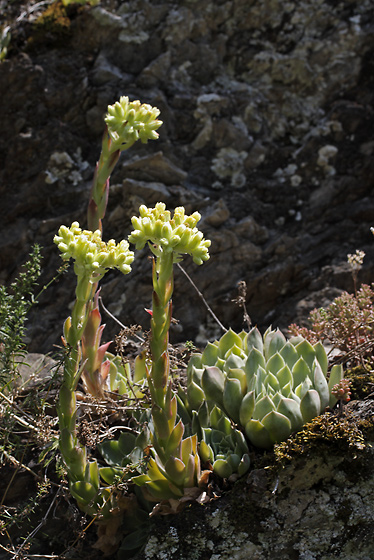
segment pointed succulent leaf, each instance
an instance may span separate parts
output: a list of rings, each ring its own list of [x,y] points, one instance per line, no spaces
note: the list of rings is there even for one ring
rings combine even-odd
[[[98,493],[97,489],[90,483],[85,481],[78,481],[70,484],[70,491],[73,497],[80,503],[87,505],[97,497]]]
[[[223,414],[217,424],[217,429],[221,432],[226,435],[230,435],[231,434],[232,428],[231,423],[228,417],[224,415]]]
[[[319,394],[321,402],[321,411],[325,410],[329,403],[330,394],[326,378],[318,361],[315,359],[313,367],[313,383],[314,389],[316,389]]]
[[[287,398],[288,397],[292,398],[298,402],[300,401],[300,400],[292,390],[293,386],[293,379],[290,381],[282,387],[281,388],[281,392],[283,396]]]
[[[259,420],[252,419],[245,425],[245,432],[247,436],[251,443],[257,447],[267,449],[271,448],[273,442],[270,436],[268,431]]]
[[[175,485],[179,486],[183,485],[183,481],[185,476],[186,467],[182,460],[171,455],[167,461],[166,460],[165,466],[165,470],[168,477]]]
[[[167,454],[175,452],[175,451],[179,446],[182,440],[182,439],[184,432],[184,426],[182,420],[179,420],[179,421],[173,429],[167,442],[165,447],[165,451]]]
[[[300,403],[300,410],[302,414],[305,423],[309,422],[321,413],[321,403],[319,395],[317,391],[313,389],[306,392]]]
[[[285,416],[279,412],[273,410],[263,418],[261,422],[268,432],[272,443],[277,443],[286,440],[289,436],[291,432],[291,423],[289,419]]]
[[[317,343],[313,345],[314,350],[316,354],[316,358],[318,361],[321,367],[323,373],[325,377],[326,377],[328,369],[328,359],[325,348],[321,342],[322,341],[318,341]]]
[[[275,393],[271,395],[271,399],[273,403],[276,410],[278,409],[278,406],[282,398],[282,395],[280,391],[276,391]]]
[[[263,353],[263,339],[259,331],[256,327],[253,327],[248,334],[246,338],[245,343],[247,349],[247,353],[250,354],[250,351],[254,348],[258,350],[262,355]]]
[[[285,387],[288,384],[290,384],[292,388],[293,381],[293,377],[290,369],[288,365],[287,364],[277,372],[277,379],[281,388]]]
[[[343,378],[343,368],[341,364],[335,364],[331,369],[328,384],[330,396],[329,402],[329,406],[331,407],[335,405],[337,401],[336,397],[334,397],[331,393],[332,390],[334,386],[340,382]]]
[[[271,387],[274,391],[278,391],[280,388],[280,384],[279,384],[277,376],[275,375],[270,371],[269,371],[266,377],[266,384],[268,388],[268,392],[270,393],[270,389]]]
[[[239,414],[240,407],[243,396],[242,391],[241,384],[239,380],[234,378],[226,378],[223,394],[223,404],[226,411],[231,418],[237,423],[240,421]]]
[[[202,388],[198,384],[193,381],[187,384],[187,395],[189,407],[190,410],[198,410],[201,405],[205,399],[205,394]]]
[[[256,348],[252,348],[249,354],[245,364],[244,368],[246,372],[248,380],[252,377],[257,370],[259,366],[265,369],[266,365],[264,357],[262,352]]]
[[[245,360],[242,356],[242,352],[241,351],[238,347],[234,347],[235,350],[235,348],[241,353],[239,354],[235,354],[237,353],[230,354],[226,361],[225,362],[224,370],[227,374],[228,373],[230,369],[242,368],[245,364]]]
[[[222,370],[223,372],[224,370],[225,364],[225,360],[219,357],[218,356],[215,366]]]
[[[193,365],[189,366],[187,374],[188,380],[188,382],[194,381],[195,382],[200,385],[201,385],[201,380],[203,372],[203,368],[198,368]]]
[[[267,394],[260,399],[256,401],[253,413],[253,419],[263,420],[262,419],[263,417],[275,409],[274,405],[272,401]]]
[[[234,332],[233,330],[229,329],[220,339],[218,344],[219,352],[219,356],[227,358],[227,353],[235,346],[239,347],[239,350],[242,346],[242,341],[239,335]]]
[[[99,483],[100,479],[99,474],[99,468],[96,460],[92,461],[91,461],[86,465],[86,469],[84,479],[88,482],[90,482],[97,491],[99,488]]]
[[[305,339],[302,340],[302,341],[295,346],[295,348],[299,355],[302,356],[305,361],[310,369],[312,369],[313,363],[316,356],[316,352],[312,345]]]
[[[98,448],[100,453],[108,465],[114,467],[122,466],[122,460],[124,459],[124,455],[119,447],[119,442],[115,440],[108,440],[98,444]]]
[[[306,379],[295,388],[295,393],[300,400],[302,400],[305,395],[310,388],[312,388],[312,383],[309,377],[306,378]]]
[[[250,465],[250,458],[248,454],[247,453],[242,456],[242,457],[239,465],[237,471],[239,476],[243,476],[249,469]]]
[[[189,488],[193,487],[197,485],[197,480],[199,476],[200,468],[200,458],[198,454],[191,454],[188,459],[186,465],[185,476],[183,482],[183,488]]]
[[[233,428],[232,436],[235,444],[235,449],[238,448],[240,449],[241,453],[248,453],[248,447],[244,436],[242,432],[238,430]]]
[[[208,427],[210,422],[209,417],[210,414],[208,406],[206,401],[204,401],[200,407],[198,411],[198,417],[201,427]]]
[[[266,360],[269,360],[273,355],[281,350],[286,343],[286,339],[284,335],[278,330],[266,332],[264,336],[264,353]]]
[[[288,418],[291,424],[291,431],[297,431],[304,425],[304,420],[301,413],[299,404],[294,400],[290,398],[282,398],[279,403],[277,407],[277,411]]]
[[[208,342],[201,356],[201,362],[202,366],[214,366],[216,363],[218,356],[218,343],[212,343]]]
[[[246,375],[244,370],[240,368],[231,368],[227,374],[227,378],[231,379],[235,379],[239,380],[241,387],[242,395],[246,394],[247,390],[247,384]]]
[[[170,433],[169,423],[166,415],[164,410],[155,403],[152,408],[152,416],[155,428],[155,432],[156,432],[159,439],[165,440],[169,437]]]
[[[161,463],[160,459],[156,453],[155,458],[151,457],[148,463],[147,477],[151,480],[167,479],[166,474],[164,467]]]
[[[198,414],[194,409],[192,412],[191,429],[191,431],[195,434],[196,434],[199,440],[200,441],[202,437],[202,427],[208,425],[207,423],[203,424],[200,423]]]
[[[195,377],[192,373],[192,369],[201,370],[201,374],[202,374],[203,369],[202,360],[202,354],[198,353],[192,353],[190,357],[187,367],[187,376],[189,380],[191,374],[193,379],[195,379]],[[215,365],[213,364],[205,364],[208,365]],[[200,376],[201,379],[201,375]]]
[[[188,403],[187,399],[187,395],[183,392],[185,390],[180,387],[178,389],[178,394],[176,395],[177,403],[177,407],[178,415],[182,420],[185,425],[190,424],[191,420],[191,416],[190,412],[191,408]]]
[[[100,476],[104,481],[107,484],[111,485],[115,484],[116,480],[122,478],[123,474],[123,470],[119,468],[113,467],[101,467],[99,473],[100,471]]]
[[[159,479],[157,480],[147,481],[144,486],[144,493],[146,498],[150,501],[159,502],[164,500],[181,498],[183,496],[183,492],[174,485],[165,479]],[[136,483],[136,476],[132,480]],[[138,484],[141,486],[143,484]]]
[[[215,473],[222,478],[228,478],[233,474],[233,470],[227,460],[223,459],[217,459],[213,464],[213,472]]]
[[[181,459],[186,466],[187,463],[190,455],[194,453],[193,442],[191,437],[186,437],[188,438],[183,439],[181,443],[180,456]]]
[[[135,434],[128,432],[122,432],[120,436],[118,441],[119,447],[120,452],[124,455],[126,455],[130,454],[133,450],[135,446],[137,437]]]
[[[302,383],[307,379],[310,374],[310,369],[307,364],[303,357],[300,357],[299,359],[294,365],[292,369],[292,373],[294,380],[294,388],[301,384]]]
[[[292,369],[292,368],[299,358],[299,356],[293,344],[290,343],[290,341],[287,341],[285,345],[279,351],[279,353],[282,357],[289,368]]]
[[[142,351],[139,355],[136,356],[134,366],[134,383],[138,383],[146,379],[147,370],[146,363],[146,351]]]
[[[215,405],[212,410],[210,414],[210,426],[213,428],[218,429],[218,424],[221,419],[224,415],[221,409],[219,408]]]
[[[255,390],[256,395],[260,395],[264,388],[266,393],[266,388],[264,385],[267,375],[267,371],[260,366],[259,366],[257,370],[255,375],[253,377],[252,382],[247,379],[248,385],[248,390]]]
[[[214,459],[214,456],[213,451],[210,445],[208,444],[203,440],[201,441],[200,442],[199,449],[199,453],[202,461],[204,462],[208,462],[208,461],[212,463]]]
[[[223,395],[224,383],[225,377],[223,372],[218,368],[213,366],[205,368],[202,377],[202,386],[208,401],[212,401],[216,403],[220,406],[224,405],[223,404]]]

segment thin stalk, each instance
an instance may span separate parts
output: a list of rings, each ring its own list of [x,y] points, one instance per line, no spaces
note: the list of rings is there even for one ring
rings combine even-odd
[[[186,277],[193,287],[209,313],[224,332],[228,332],[228,330],[221,322],[215,314],[207,302],[203,295],[199,290],[196,285],[188,274],[185,270],[180,264],[181,263],[177,263],[177,266]]]

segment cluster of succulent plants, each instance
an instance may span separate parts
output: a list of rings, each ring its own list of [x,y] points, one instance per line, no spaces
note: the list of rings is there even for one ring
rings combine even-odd
[[[192,354],[187,370],[187,390],[174,391],[170,377],[169,334],[172,313],[173,267],[186,255],[190,255],[196,265],[202,265],[209,257],[210,242],[197,227],[201,215],[197,212],[187,216],[183,207],[177,207],[172,214],[161,201],[153,209],[142,205],[132,220],[133,230],[127,240],[104,242],[102,238],[103,223],[108,199],[110,175],[122,152],[138,141],[157,140],[157,130],[161,124],[157,108],[121,97],[120,101],[109,107],[100,158],[97,165],[87,212],[88,230],[82,230],[76,221],[70,227],[62,226],[54,239],[64,261],[73,260],[77,279],[76,298],[71,315],[64,323],[64,341],[66,348],[63,382],[60,391],[58,411],[60,428],[59,447],[66,466],[71,492],[83,510],[101,519],[124,514],[129,506],[117,492],[119,482],[132,483],[140,511],[147,512],[156,504],[162,504],[163,512],[176,512],[188,501],[198,499],[204,494],[210,473],[233,480],[248,471],[250,464],[248,442],[263,449],[283,440],[334,403],[340,395],[336,387],[342,380],[342,368],[334,365],[327,380],[328,361],[321,342],[313,344],[298,336],[287,341],[281,331],[268,329],[262,338],[257,328],[238,334],[229,329],[220,340],[208,344],[203,352]],[[104,328],[99,310],[99,282],[109,269],[117,269],[124,274],[129,274],[134,257],[129,244],[134,244],[137,251],[148,245],[152,255],[152,303],[150,345],[135,360],[134,370],[108,351],[110,343],[100,343]],[[142,400],[145,388],[151,399],[142,403],[144,408],[130,411],[140,427],[126,429],[117,440],[107,439],[98,445],[103,462],[88,457],[87,450],[78,440],[76,391],[80,379],[87,393],[101,399],[108,390]],[[126,546],[134,548],[141,533],[136,531]]]
[[[319,342],[312,346],[308,341],[300,337],[294,337],[287,341],[281,331],[268,329],[262,337],[257,328],[253,328],[249,333],[242,331],[239,335],[230,330],[218,341],[208,344],[203,353],[193,355],[188,366],[187,405],[191,411],[198,410],[207,403],[209,408],[218,406],[234,423],[242,428],[249,441],[259,448],[269,448],[275,443],[283,441],[313,418],[323,412],[327,406],[332,406],[337,401],[331,394],[331,389],[343,378],[342,367],[337,365],[333,367],[327,382],[328,359],[323,345]]]

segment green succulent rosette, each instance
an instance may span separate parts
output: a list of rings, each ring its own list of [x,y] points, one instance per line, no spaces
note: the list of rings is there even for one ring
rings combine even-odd
[[[312,346],[309,342],[299,336],[287,340],[279,330],[267,329],[263,338],[256,327],[249,332],[234,333],[231,329],[220,340],[208,344],[202,354],[193,354],[188,366],[187,405],[191,410],[197,410],[207,402],[210,409],[217,405],[243,431],[251,443],[260,448],[270,448],[273,444],[287,439],[291,433],[299,430],[306,423],[323,412],[327,406],[332,406],[337,402],[331,390],[343,377],[342,367],[337,365],[332,368],[328,378],[328,361],[325,349],[320,342]]]
[[[201,265],[205,261],[209,259],[209,254],[208,249],[211,244],[210,240],[204,239],[203,233],[195,226],[202,217],[197,211],[190,216],[186,215],[184,207],[175,208],[173,217],[167,209],[164,203],[160,202],[153,208],[148,208],[144,205],[140,206],[139,211],[140,217],[132,217],[132,223],[134,230],[129,237],[129,242],[135,244],[136,249],[142,249],[148,241],[151,250],[157,258],[162,253],[174,253],[174,262],[180,261],[182,254],[187,254],[191,255],[195,264]]]

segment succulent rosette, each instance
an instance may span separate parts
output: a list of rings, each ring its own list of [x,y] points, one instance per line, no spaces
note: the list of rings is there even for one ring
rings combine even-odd
[[[230,330],[218,341],[208,344],[203,353],[193,355],[188,366],[187,402],[190,409],[199,409],[206,400],[210,408],[218,405],[234,423],[240,426],[251,443],[260,448],[270,448],[273,444],[287,439],[291,433],[297,431],[306,423],[323,412],[328,405],[333,406],[337,399],[331,393],[333,387],[343,377],[342,366],[334,366],[327,381],[328,361],[325,349],[320,342],[313,346],[302,337],[294,337],[287,341],[281,331],[268,329],[263,338],[256,327],[249,332],[237,334]]]

